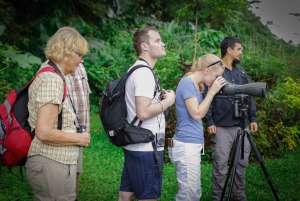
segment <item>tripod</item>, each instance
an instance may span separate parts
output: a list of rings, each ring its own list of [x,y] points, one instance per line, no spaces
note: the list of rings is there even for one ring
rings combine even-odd
[[[245,99],[249,96],[247,95],[242,94],[234,97],[234,116],[237,117],[241,118],[241,129],[237,131],[237,136],[233,145],[230,153],[229,160],[231,160],[229,168],[225,182],[220,200],[222,201],[224,197],[226,190],[227,185],[228,185],[229,189],[228,190],[228,199],[226,200],[230,201],[233,186],[234,182],[239,155],[241,152],[241,159],[244,159],[244,141],[245,135],[246,135],[249,141],[251,148],[253,151],[257,161],[258,161],[268,182],[275,197],[276,201],[278,201],[279,200],[275,190],[271,182],[271,180],[264,166],[264,164],[262,158],[260,154],[250,133],[246,130],[245,130],[248,126],[248,121],[247,116],[248,110],[248,106],[249,105],[245,104]],[[230,178],[230,181],[229,186],[228,183],[228,182]]]

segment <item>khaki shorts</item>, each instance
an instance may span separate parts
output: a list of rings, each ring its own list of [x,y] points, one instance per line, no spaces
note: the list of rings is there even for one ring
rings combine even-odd
[[[76,189],[76,164],[63,164],[39,155],[35,155],[28,158],[25,165],[26,171],[26,176],[29,184],[34,193],[34,201],[50,201],[57,200],[55,201],[70,200],[75,200],[76,198],[75,187]]]

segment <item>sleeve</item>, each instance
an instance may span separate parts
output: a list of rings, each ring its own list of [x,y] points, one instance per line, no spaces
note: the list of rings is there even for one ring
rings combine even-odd
[[[42,73],[37,77],[41,77],[37,80],[36,87],[36,98],[37,108],[39,108],[46,104],[56,104],[61,105],[62,103],[64,92],[63,80],[57,75],[53,73],[47,72],[43,73]]]
[[[180,86],[178,86],[182,89],[180,90],[183,98],[183,100],[187,100],[185,99],[196,97],[197,99],[197,93],[195,88],[194,83],[192,83],[188,80],[183,80]]]
[[[85,88],[86,88],[88,93],[92,93],[88,82],[88,78],[86,70],[84,66],[82,65],[84,64],[80,64],[80,68],[81,66],[80,70],[81,68],[83,76],[85,79]]]
[[[135,96],[139,96],[146,97],[152,99],[154,94],[156,83],[155,84],[155,79],[153,74],[149,68],[140,68],[136,70],[131,74],[134,76],[133,83],[134,81],[135,91]]]
[[[256,122],[256,107],[253,96],[249,96],[248,105],[249,106],[248,109],[248,118],[250,123],[255,122]],[[242,76],[241,74],[243,81],[243,83],[247,83],[246,84],[250,83],[250,81],[249,77],[245,71],[241,66],[240,69],[241,67],[241,72]]]
[[[88,79],[85,67],[84,68],[83,64],[81,64],[79,65],[83,68],[81,68],[83,72],[83,74],[85,78],[85,83],[87,91],[86,97],[87,105],[86,114],[85,112],[86,120],[86,126],[87,132],[91,133],[90,132],[90,108],[89,93],[91,93],[91,91],[88,81]]]
[[[250,123],[255,122],[256,122],[256,115],[257,117],[256,112],[256,107],[254,102],[254,98],[251,96],[249,96],[249,107],[248,111],[249,119]]]

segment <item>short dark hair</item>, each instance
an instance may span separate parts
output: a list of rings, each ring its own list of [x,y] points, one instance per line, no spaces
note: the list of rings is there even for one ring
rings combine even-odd
[[[231,37],[225,37],[221,43],[220,47],[221,49],[221,56],[222,58],[226,55],[228,47],[232,48],[230,49],[234,49],[234,48],[236,45],[236,43],[242,44],[239,38]]]
[[[138,29],[134,34],[133,39],[133,45],[138,55],[142,54],[141,43],[145,43],[149,44],[149,37],[148,32],[152,30],[157,32],[159,31],[155,28],[151,26],[146,26],[148,27]]]

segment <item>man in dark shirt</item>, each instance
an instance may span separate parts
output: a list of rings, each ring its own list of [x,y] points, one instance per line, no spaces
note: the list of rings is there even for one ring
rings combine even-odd
[[[220,200],[226,178],[228,158],[234,141],[240,127],[240,118],[234,117],[234,98],[226,98],[219,96],[221,97],[215,97],[205,117],[207,130],[211,135],[213,166],[212,176],[213,180],[212,191],[213,189],[212,200]],[[242,54],[243,48],[240,40],[232,37],[225,37],[221,44],[221,50],[222,62],[226,67],[222,76],[229,82],[240,85],[249,83],[250,81],[245,71],[242,67],[235,65],[240,62],[240,57]],[[244,141],[244,159],[241,159],[241,154],[240,154],[236,170],[232,192],[233,192],[233,200],[243,201],[247,200],[245,193],[245,172],[249,162],[250,146],[248,139],[245,136]],[[248,119],[250,123],[251,132],[256,132],[258,127],[256,121],[256,108],[253,97],[249,96],[248,99]],[[248,131],[248,128],[244,129]]]

